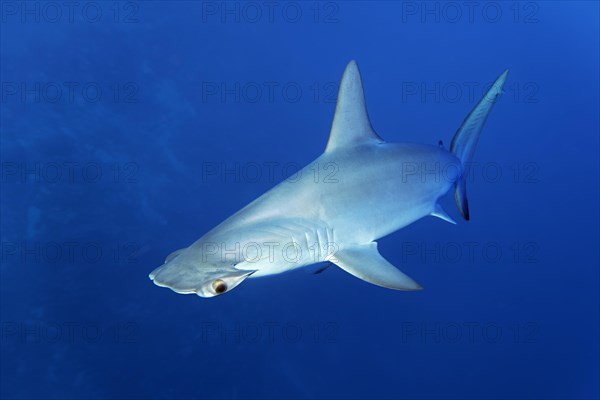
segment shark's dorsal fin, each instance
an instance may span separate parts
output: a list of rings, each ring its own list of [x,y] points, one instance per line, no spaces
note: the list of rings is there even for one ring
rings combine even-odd
[[[329,152],[342,147],[351,146],[371,141],[375,142],[384,142],[372,128],[367,112],[360,73],[356,62],[353,60],[347,65],[342,78],[339,89],[336,108],[329,139],[325,151]]]

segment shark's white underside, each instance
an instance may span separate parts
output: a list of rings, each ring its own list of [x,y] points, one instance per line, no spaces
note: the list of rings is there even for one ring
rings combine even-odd
[[[468,218],[463,166],[470,158],[484,122],[502,88],[507,72],[503,73],[466,119],[453,140],[451,152],[440,146],[406,143],[386,143],[374,132],[368,119],[360,75],[356,63],[352,61],[347,67],[341,82],[335,117],[326,151],[292,178],[286,180],[264,194],[210,231],[190,246],[173,253],[162,266],[151,272],[150,277],[157,285],[168,287],[179,293],[195,293],[204,297],[211,297],[231,290],[246,278],[273,275],[319,262],[330,261],[350,273],[371,283],[398,290],[416,290],[422,287],[384,259],[377,251],[376,240],[429,215],[437,216],[449,222],[454,222],[439,206],[438,199],[454,187],[459,210]]]

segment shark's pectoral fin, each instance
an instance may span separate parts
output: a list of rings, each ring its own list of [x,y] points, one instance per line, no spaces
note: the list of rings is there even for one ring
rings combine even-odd
[[[376,241],[365,245],[360,245],[343,249],[336,252],[330,261],[349,273],[361,279],[373,284],[384,287],[397,290],[419,290],[423,288],[420,285],[391,264],[378,253]]]

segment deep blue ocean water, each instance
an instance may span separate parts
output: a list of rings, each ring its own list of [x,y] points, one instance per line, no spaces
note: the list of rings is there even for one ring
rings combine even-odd
[[[599,7],[597,2],[195,2],[139,1],[41,2],[1,1],[1,145],[0,394],[2,398],[492,398],[599,398]],[[361,67],[371,121],[379,134],[390,142],[450,143],[453,133],[490,83],[506,68],[511,69],[504,94],[493,110],[479,142],[468,190],[472,221],[462,221],[450,193],[442,202],[458,225],[428,217],[379,241],[382,255],[426,287],[421,292],[397,292],[370,285],[333,266],[317,276],[303,270],[244,282],[230,293],[211,299],[180,295],[154,285],[147,276],[171,251],[189,245],[212,227],[321,154],[327,142],[340,76],[351,58]]]

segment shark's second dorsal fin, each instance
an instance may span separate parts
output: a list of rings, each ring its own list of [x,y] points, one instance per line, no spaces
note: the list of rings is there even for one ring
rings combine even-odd
[[[325,151],[329,152],[339,148],[355,145],[370,141],[377,142],[384,142],[373,129],[368,117],[360,73],[356,63],[353,59],[347,66],[345,70],[340,84],[337,101],[336,109],[329,139]]]

